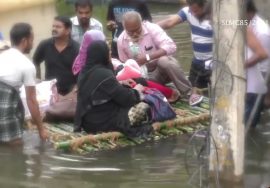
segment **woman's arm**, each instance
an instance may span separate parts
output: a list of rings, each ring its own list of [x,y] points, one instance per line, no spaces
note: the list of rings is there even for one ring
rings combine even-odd
[[[117,81],[115,77],[113,77],[102,84],[103,86],[99,89],[104,90],[102,91],[108,94],[106,95],[109,95],[113,101],[123,107],[131,107],[136,104],[140,102],[140,95],[138,91],[134,89],[129,88],[122,85]]]

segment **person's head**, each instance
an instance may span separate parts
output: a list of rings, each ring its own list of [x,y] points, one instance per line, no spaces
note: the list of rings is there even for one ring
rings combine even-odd
[[[86,32],[85,32],[80,48],[79,52],[74,62],[74,65],[78,65],[78,67],[73,67],[73,72],[74,74],[78,74],[80,71],[83,65],[85,65],[87,56],[87,50],[90,45],[93,41],[102,40],[100,41],[105,41],[105,36],[102,31],[96,30],[90,30]]]
[[[143,33],[142,28],[142,20],[141,16],[138,12],[134,11],[128,11],[130,12],[126,12],[123,16],[123,26],[128,36],[135,42],[139,41]]]
[[[52,36],[55,38],[59,38],[70,37],[71,30],[72,26],[72,24],[69,18],[65,16],[56,16],[54,19],[53,25],[52,28]]]
[[[93,67],[97,65],[102,65],[107,68],[111,70],[113,70],[113,67],[110,59],[109,48],[106,42],[107,41],[98,40],[92,42],[87,49],[87,56],[86,63],[82,70],[82,74],[86,73],[87,72]]]
[[[257,11],[256,5],[255,4],[253,0],[247,0],[245,1],[246,11],[247,18],[248,20],[252,20],[252,19],[256,13]]]
[[[12,46],[14,46],[16,47],[24,53],[29,53],[31,50],[33,46],[33,43],[34,37],[31,25],[27,23],[17,23],[13,25],[10,31],[10,38]]]
[[[194,16],[198,18],[202,18],[205,14],[205,6],[207,2],[207,0],[187,0],[187,3],[189,7],[191,12]]]
[[[89,23],[89,21],[92,16],[92,12],[93,6],[91,0],[77,0],[75,3],[75,9],[77,17],[79,21],[80,25],[85,26],[87,26]]]

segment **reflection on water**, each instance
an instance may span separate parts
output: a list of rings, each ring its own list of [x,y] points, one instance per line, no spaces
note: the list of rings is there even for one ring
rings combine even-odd
[[[78,187],[82,188],[97,187],[123,187],[127,188],[136,187],[143,187],[147,188],[162,187],[168,185],[173,188],[180,187],[186,188],[191,187],[185,184],[187,176],[184,170],[183,160],[186,137],[180,138],[175,137],[160,141],[147,143],[139,146],[119,149],[112,151],[105,151],[83,156],[76,155],[58,152],[53,150],[50,144],[44,143],[34,143],[29,141],[38,140],[37,135],[33,135],[28,132],[25,136],[27,139],[23,148],[16,149],[0,148],[0,154],[1,158],[0,185],[4,187],[57,187],[61,188],[70,187]]]
[[[0,187],[7,188],[48,188],[46,187],[69,188],[77,187],[84,188],[129,188],[133,187],[146,188],[187,188],[195,187],[187,184],[188,178],[184,166],[184,156],[187,140],[187,136],[180,136],[170,138],[156,142],[149,142],[138,146],[118,149],[116,150],[99,152],[84,156],[55,151],[51,143],[40,143],[38,135],[31,132],[25,132],[24,139],[25,145],[21,148],[7,148],[0,146]],[[269,160],[270,142],[270,124],[266,125],[250,135],[253,139],[247,139],[246,162],[245,187],[249,188],[266,187],[270,185],[270,178],[269,174],[270,166]],[[51,23],[55,14],[55,5],[47,5],[45,6],[23,10],[23,12],[9,12],[9,14],[0,14],[1,29],[7,37],[8,31],[14,21],[25,21],[29,22],[33,25],[36,36],[36,45],[39,40],[50,36],[51,27]],[[168,31],[169,35],[174,39],[178,46],[178,50],[177,57],[186,71],[189,69],[189,63],[192,57],[189,28],[186,24]],[[151,4],[150,8],[155,21],[163,18],[169,14],[178,12],[178,7],[167,4],[163,5]],[[106,6],[102,5],[95,5],[95,17],[99,18],[105,23]],[[58,10],[62,6],[58,4]],[[70,15],[72,12],[72,8],[70,8]],[[108,32],[106,36],[110,36]],[[228,187],[235,187],[231,185]]]
[[[84,155],[79,155],[55,151],[50,143],[42,143],[38,141],[38,135],[31,132],[25,132],[24,139],[25,145],[21,148],[13,148],[0,147],[0,157],[1,161],[0,166],[0,187],[15,188],[21,187],[24,188],[32,187],[37,188],[54,187],[65,188],[67,187],[94,188],[98,187],[103,188],[119,187],[129,188],[133,187],[148,188],[163,188],[167,186],[171,188],[191,188],[195,186],[187,184],[188,178],[185,170],[184,157],[188,135],[168,138],[163,140],[150,142],[133,147],[122,148],[110,151],[105,151]],[[269,161],[270,141],[270,123],[259,127],[258,130],[250,134],[247,140],[245,170],[245,187],[250,188],[264,188],[270,184],[270,178],[269,171],[270,165]],[[242,187],[240,186],[226,184],[223,188],[232,187]]]

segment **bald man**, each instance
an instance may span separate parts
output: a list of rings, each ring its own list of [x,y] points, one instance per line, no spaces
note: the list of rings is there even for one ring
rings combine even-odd
[[[191,84],[186,78],[182,69],[176,59],[171,56],[176,52],[176,45],[170,37],[166,33],[161,27],[156,24],[148,22],[147,21],[143,22],[141,16],[138,12],[133,11],[129,11],[123,15],[123,22],[124,30],[119,37],[117,42],[119,58],[122,62],[124,62],[129,59],[133,59],[141,66],[147,66],[147,73],[146,77],[151,80],[164,84],[172,82],[183,96],[189,93],[191,89]]]

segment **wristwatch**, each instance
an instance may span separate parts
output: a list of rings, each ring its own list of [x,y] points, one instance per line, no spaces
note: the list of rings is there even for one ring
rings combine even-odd
[[[145,57],[146,57],[146,61],[149,62],[151,59],[149,54],[146,54]]]

